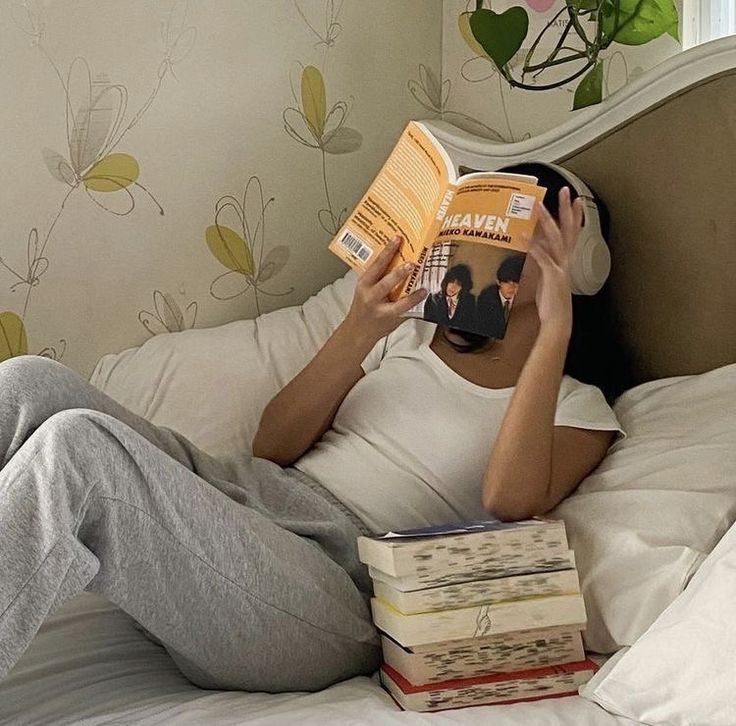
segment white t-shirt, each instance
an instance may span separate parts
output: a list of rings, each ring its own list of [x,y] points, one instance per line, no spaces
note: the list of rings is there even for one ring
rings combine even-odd
[[[349,391],[335,415],[331,429],[293,465],[326,487],[376,533],[449,522],[488,519],[481,500],[482,483],[492,448],[514,388],[488,389],[469,382],[445,364],[429,347],[436,325],[412,318],[404,322],[372,350],[362,364],[366,375]],[[591,429],[621,431],[620,425],[599,389],[563,375],[554,425]]]

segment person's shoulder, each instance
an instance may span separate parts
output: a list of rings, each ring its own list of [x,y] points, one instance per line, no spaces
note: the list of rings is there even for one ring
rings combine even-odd
[[[479,293],[479,299],[493,298],[494,295],[498,295],[498,285],[494,283],[487,286]]]
[[[569,426],[594,430],[605,430],[616,431],[618,435],[626,436],[612,408],[599,387],[583,382],[566,374],[561,379],[557,409],[555,417],[555,426]]]
[[[579,402],[583,405],[593,405],[607,408],[611,408],[601,389],[595,385],[583,382],[567,374],[563,374],[560,385],[558,400],[558,405],[575,405]]]
[[[600,390],[595,386],[582,382],[566,373],[562,377],[560,385],[560,397],[566,396],[578,390],[592,389],[593,390]]]

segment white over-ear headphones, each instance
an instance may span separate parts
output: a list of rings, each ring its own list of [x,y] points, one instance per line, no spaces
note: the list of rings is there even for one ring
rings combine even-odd
[[[611,266],[610,252],[602,234],[599,211],[592,191],[581,179],[572,172],[556,164],[547,162],[536,162],[552,169],[565,178],[583,200],[584,206],[584,219],[570,266],[570,281],[573,294],[594,295],[602,288],[610,272]]]

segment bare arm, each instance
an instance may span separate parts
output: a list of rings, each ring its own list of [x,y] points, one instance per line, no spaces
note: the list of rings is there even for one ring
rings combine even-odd
[[[595,431],[554,425],[556,407],[567,345],[568,336],[549,328],[542,328],[521,374],[492,452],[483,486],[483,506],[501,519],[516,520],[542,514],[550,510],[575,489],[579,482],[603,459],[615,433],[608,431]]]
[[[523,368],[493,448],[483,482],[482,498],[485,509],[502,519],[521,519],[547,512],[573,491],[580,482],[603,458],[614,436],[613,432],[554,426],[555,413],[572,323],[572,310],[569,280],[569,259],[577,240],[582,219],[582,208],[579,201],[571,206],[568,191],[560,192],[560,228],[543,205],[538,206],[543,235],[537,243],[530,246],[529,252],[540,268],[541,276],[537,290],[537,305],[540,321],[538,337]]]
[[[339,406],[347,393],[363,375],[361,363],[376,341],[369,340],[361,331],[354,331],[346,319],[335,331],[315,357],[300,373],[271,400],[264,410],[253,443],[253,454],[284,466],[291,464],[320,438],[330,425]]]
[[[411,273],[413,266],[399,267],[386,275],[386,271],[400,244],[395,242],[388,244],[358,282],[351,307],[346,317],[311,362],[269,402],[262,415],[259,427],[253,441],[253,454],[284,466],[292,464],[318,440],[330,426],[341,403],[349,391],[363,375],[361,364],[367,354],[378,341],[398,326],[403,319],[402,314],[426,297],[426,291],[418,291],[406,298],[393,303],[388,300],[388,293]]]

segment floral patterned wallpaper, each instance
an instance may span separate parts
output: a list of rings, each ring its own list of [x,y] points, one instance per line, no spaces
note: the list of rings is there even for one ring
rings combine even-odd
[[[0,360],[28,352],[54,357],[87,375],[101,354],[140,344],[150,335],[223,323],[299,302],[344,272],[344,265],[327,251],[327,243],[379,168],[406,122],[422,112],[407,89],[407,80],[421,66],[439,68],[441,51],[441,3],[424,0],[217,0],[74,0],[0,0],[0,127],[3,133],[0,161],[7,174],[0,195]]]
[[[537,52],[563,45],[565,6],[571,4],[584,16],[593,0],[216,0],[0,0],[0,163],[7,173],[0,191],[0,360],[28,352],[56,358],[87,375],[101,355],[140,344],[152,335],[224,323],[300,302],[346,270],[326,246],[371,181],[409,118],[440,118],[499,143],[529,138],[567,120],[576,99],[576,81],[542,93],[508,85],[492,57],[509,53],[508,69],[518,69],[534,38],[544,31]],[[614,44],[603,52],[593,75],[604,97],[680,48],[676,27],[662,28],[658,38],[639,45]],[[505,28],[499,50],[471,16],[480,9],[484,24],[529,19],[526,36],[518,32],[519,48],[507,47]],[[675,0],[641,0],[662,9]]]

